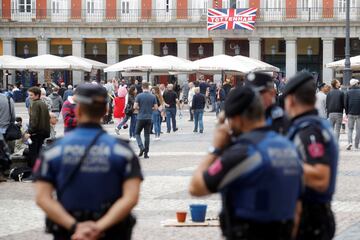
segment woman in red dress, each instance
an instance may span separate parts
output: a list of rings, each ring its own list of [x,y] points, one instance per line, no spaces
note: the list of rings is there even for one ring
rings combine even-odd
[[[125,116],[125,110],[126,100],[127,90],[126,86],[123,86],[119,87],[117,96],[114,99],[114,119],[117,120],[117,125]]]

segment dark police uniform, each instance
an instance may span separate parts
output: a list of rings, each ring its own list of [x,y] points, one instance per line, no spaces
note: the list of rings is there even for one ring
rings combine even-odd
[[[294,145],[287,139],[267,127],[263,127],[251,131],[234,138],[231,146],[224,151],[221,155],[204,173],[204,180],[208,190],[212,192],[221,192],[223,207],[220,217],[221,227],[226,238],[232,240],[289,240],[291,236],[296,203],[301,193],[302,170],[299,156]],[[255,99],[256,94],[251,88],[245,87],[229,94],[225,111],[228,117],[235,116],[242,113]]]
[[[284,111],[280,106],[274,104],[266,109],[265,113],[266,121],[266,125],[270,127],[274,131],[283,135],[286,135],[288,129],[290,125],[290,121]],[[245,84],[253,87],[256,91],[260,92],[265,90],[274,88],[274,84],[273,80],[270,75],[263,73],[251,73],[246,76]]]
[[[65,137],[57,141],[45,152],[41,156],[41,165],[38,170],[37,175],[37,179],[51,183],[56,188],[58,200],[65,209],[79,221],[90,220],[96,220],[103,216],[113,203],[123,196],[122,185],[127,179],[134,178],[138,178],[142,179],[142,175],[139,162],[137,157],[126,142],[110,135],[105,132],[100,125],[88,123],[80,125]],[[69,183],[66,183],[68,177],[75,169],[88,146],[100,131],[104,131],[91,148],[76,174]],[[116,226],[107,232],[107,239],[118,239],[118,237],[112,238],[111,234],[116,232]],[[59,235],[68,238],[70,235],[66,232],[52,233],[56,236]],[[85,100],[90,100],[85,96],[76,96],[80,99]],[[65,184],[67,184],[66,188],[62,189]]]
[[[333,214],[331,208],[331,202],[335,189],[337,166],[338,158],[339,154],[338,145],[328,121],[319,117],[316,110],[312,110],[294,118],[288,134],[289,139],[293,141],[298,149],[302,159],[305,163],[313,165],[318,164],[324,164],[329,166],[331,173],[329,187],[325,192],[318,192],[306,186],[302,199],[303,208],[299,230],[298,240],[328,240],[333,238],[335,231],[335,223]],[[301,73],[289,81],[289,85],[285,89],[284,94],[287,95],[295,91],[302,83],[313,80],[312,76],[306,73]]]

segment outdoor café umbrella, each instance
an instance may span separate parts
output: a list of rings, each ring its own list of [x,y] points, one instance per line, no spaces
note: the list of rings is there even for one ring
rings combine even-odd
[[[168,72],[170,71],[172,66],[160,57],[153,55],[143,55],[135,57],[120,62],[113,65],[104,69],[105,72],[118,72],[116,71],[123,72],[146,72],[148,77],[147,79],[149,79],[150,73],[154,73],[158,72],[161,73]]]
[[[89,69],[86,71],[90,72],[92,68],[93,69],[103,69],[107,67],[108,67],[108,65],[101,62],[85,58],[76,56],[65,56],[64,59],[74,65],[76,65],[85,69]]]
[[[84,70],[82,69],[73,68],[72,65],[61,57],[56,56],[48,54],[44,54],[46,55],[42,55],[20,60],[5,64],[3,64],[2,68],[4,69],[25,70],[34,70],[32,71],[41,70],[51,69],[64,70]]]
[[[330,68],[336,70],[344,70],[345,66],[345,59],[343,59],[341,60],[329,63],[328,62],[325,66],[328,68]],[[350,58],[351,65],[351,69],[354,70],[360,70],[360,54],[359,56],[355,56]]]
[[[23,59],[21,58],[9,55],[3,55],[1,56],[0,57],[0,68],[2,68],[4,64],[6,64],[14,62]]]
[[[250,68],[249,71],[252,72],[279,72],[280,70],[280,69],[274,66],[262,61],[244,56],[239,55],[232,57],[248,65],[250,64]]]
[[[188,60],[183,58],[170,55],[161,57],[161,58],[171,65],[171,71],[174,72],[180,72],[182,73],[191,72],[194,70],[193,67],[192,62]]]

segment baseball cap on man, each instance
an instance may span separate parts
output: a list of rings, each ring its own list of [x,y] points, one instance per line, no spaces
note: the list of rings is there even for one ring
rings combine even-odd
[[[253,101],[256,95],[255,91],[251,88],[247,86],[243,86],[245,87],[239,87],[234,89],[230,91],[225,103],[225,113],[226,117],[233,117],[237,115],[241,115]]]
[[[350,86],[353,86],[359,83],[359,80],[355,79],[351,79],[350,82]]]
[[[106,103],[107,101],[107,92],[105,88],[100,85],[96,84],[97,85],[93,84],[85,83],[86,84],[82,84],[78,85],[75,91],[75,100],[80,103],[87,104],[102,103]]]
[[[245,85],[252,87],[256,90],[258,91],[262,91],[267,89],[271,89],[274,88],[274,84],[273,80],[269,74],[257,72],[255,73],[250,73],[246,75],[245,80]]]
[[[305,83],[309,81],[314,81],[313,75],[310,73],[306,71],[303,71],[296,74],[296,75],[290,78],[284,89],[283,94],[284,97],[292,93],[293,93],[301,86]]]

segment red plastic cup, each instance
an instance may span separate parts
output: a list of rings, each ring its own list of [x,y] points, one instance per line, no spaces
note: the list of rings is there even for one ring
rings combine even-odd
[[[186,220],[186,218],[187,212],[176,212],[177,221],[180,223],[184,223]]]

